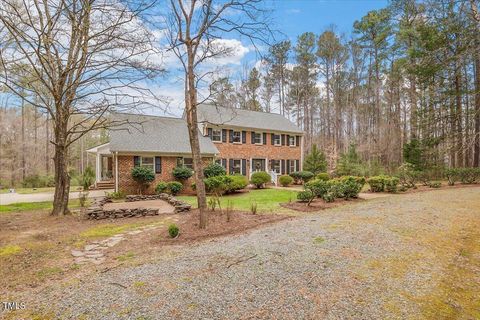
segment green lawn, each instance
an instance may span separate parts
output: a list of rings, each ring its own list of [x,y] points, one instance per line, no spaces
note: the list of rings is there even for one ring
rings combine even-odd
[[[298,191],[294,190],[270,189],[262,189],[258,190],[250,190],[250,192],[223,196],[221,200],[222,208],[225,208],[230,200],[235,209],[249,211],[252,203],[257,203],[257,208],[258,212],[271,212],[275,213],[281,211],[286,211],[280,205],[280,203],[285,203],[297,200],[296,199],[296,195]],[[196,198],[195,196],[179,196],[177,198],[195,206],[197,205]]]
[[[53,201],[46,201],[42,202],[34,202],[26,203],[28,202],[21,203],[17,203],[5,205],[0,205],[0,214],[5,213],[25,211],[35,210],[48,209],[52,209],[53,205]],[[76,208],[80,206],[79,199],[71,199],[69,202],[69,208]]]

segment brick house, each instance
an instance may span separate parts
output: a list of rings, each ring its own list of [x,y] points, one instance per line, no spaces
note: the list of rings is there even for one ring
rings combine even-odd
[[[287,119],[278,114],[267,113],[219,107],[204,104],[198,107],[199,132],[201,153],[205,165],[214,161],[222,165],[229,174],[241,174],[249,177],[254,171],[266,171],[270,173],[273,182],[277,183],[279,175],[302,170],[303,156],[303,132]],[[172,169],[177,166],[193,167],[187,125],[185,119],[153,116],[126,114],[116,114],[115,117],[124,124],[110,131],[110,142],[86,151],[96,155],[96,186],[100,188],[112,188],[130,193],[137,191],[137,186],[131,177],[131,169],[135,166],[147,166],[153,169],[156,177],[149,190],[151,193],[159,181],[173,181]],[[187,181],[185,187],[190,186],[192,181]]]

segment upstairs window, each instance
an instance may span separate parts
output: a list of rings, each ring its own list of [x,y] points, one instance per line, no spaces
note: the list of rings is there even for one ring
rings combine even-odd
[[[257,132],[253,133],[254,137],[253,140],[255,144],[263,144],[263,137],[262,133],[255,133]]]
[[[232,138],[232,142],[235,143],[239,143],[243,142],[241,140],[241,131],[233,131]]]
[[[289,136],[289,146],[296,146],[296,137],[294,136]]]
[[[279,146],[281,145],[281,135],[279,134],[274,134],[273,137],[273,141],[274,145]]]
[[[212,141],[217,142],[221,142],[222,140],[222,130],[220,129],[212,129]]]

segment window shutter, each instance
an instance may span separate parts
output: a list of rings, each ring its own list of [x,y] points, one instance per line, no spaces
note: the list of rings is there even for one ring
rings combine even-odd
[[[281,160],[280,165],[281,169],[280,167],[281,171],[280,169],[282,175],[285,174],[285,160]]]
[[[157,156],[155,158],[155,173],[161,173],[161,157]]]
[[[271,144],[274,145],[274,138],[275,134],[273,132],[271,135]]]
[[[267,134],[265,133],[263,133],[263,144],[266,145],[267,143]]]
[[[281,137],[281,145],[284,146],[285,146],[285,134],[282,134]]]
[[[229,174],[233,174],[233,159],[229,159],[229,166],[228,170]]]
[[[246,144],[246,131],[242,131],[242,143],[245,144]]]
[[[296,165],[295,163],[296,169],[296,171],[300,171],[300,161],[298,160],[296,160]]]
[[[222,166],[226,169],[227,167],[227,159],[221,159]]]
[[[228,141],[226,141],[227,139],[227,131],[226,129],[222,129],[222,142],[224,142],[224,143]]]
[[[255,142],[255,132],[252,131],[251,134],[251,144],[254,144]]]
[[[208,128],[207,130],[208,134],[208,136],[211,140],[213,136],[213,132],[212,128]]]
[[[233,133],[234,131],[233,130],[229,130],[229,142],[231,143],[235,142],[232,140],[234,140],[233,137]]]
[[[289,174],[290,174],[290,160],[286,160],[286,173]]]
[[[296,136],[296,146],[300,146],[300,136]]]
[[[242,175],[246,176],[246,159],[242,159]]]
[[[270,160],[269,161],[269,171],[271,171],[275,168],[273,168],[274,160],[272,159]]]
[[[290,135],[286,135],[286,142],[287,146],[290,146]]]
[[[138,156],[134,156],[134,167],[140,166],[140,157]]]

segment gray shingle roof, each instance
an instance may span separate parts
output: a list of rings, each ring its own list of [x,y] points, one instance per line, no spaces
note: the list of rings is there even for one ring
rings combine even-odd
[[[184,119],[154,116],[119,113],[113,115],[114,120],[119,121],[128,121],[128,123],[123,124],[110,130],[110,151],[135,152],[149,152],[179,154],[187,154],[191,153],[188,130],[186,122]],[[202,154],[217,154],[218,150],[208,137],[203,137],[199,131],[200,147]]]
[[[197,113],[199,122],[207,122],[216,125],[229,125],[237,127],[275,131],[300,134],[304,132],[285,117],[279,114],[253,111],[241,109],[227,108],[208,104],[198,105]]]

